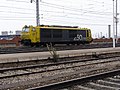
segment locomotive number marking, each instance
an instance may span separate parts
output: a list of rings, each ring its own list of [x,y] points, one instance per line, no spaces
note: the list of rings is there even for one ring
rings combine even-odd
[[[78,36],[74,37],[74,41],[78,41],[82,40],[82,36],[83,37],[81,34],[77,34],[77,35]]]

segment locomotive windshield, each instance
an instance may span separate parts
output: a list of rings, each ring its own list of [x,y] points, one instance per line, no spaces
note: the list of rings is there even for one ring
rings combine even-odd
[[[23,27],[22,32],[29,32],[29,28],[24,28]]]

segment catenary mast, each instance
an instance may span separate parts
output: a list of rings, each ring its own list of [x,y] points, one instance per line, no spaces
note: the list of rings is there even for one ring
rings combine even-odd
[[[31,0],[31,4],[33,1],[36,2],[36,25],[39,26],[40,25],[40,21],[39,12],[39,0],[34,1],[36,0]]]
[[[118,24],[118,17],[117,19],[118,14],[117,9],[118,11],[117,7],[118,5],[117,4],[117,0],[116,1],[116,15],[115,19],[116,25],[116,44],[117,42],[118,34],[117,36],[118,32],[117,30]]]

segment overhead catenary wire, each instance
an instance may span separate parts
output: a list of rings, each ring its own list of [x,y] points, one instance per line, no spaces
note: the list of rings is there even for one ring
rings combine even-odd
[[[17,9],[24,10],[29,10],[34,11],[34,9],[26,8],[19,7],[9,6],[0,6],[0,7],[7,8]]]
[[[18,8],[18,7],[15,9],[23,9],[25,8]],[[93,14],[99,14],[100,15],[97,11],[96,13]],[[64,8],[60,8],[62,9],[66,9],[65,6]],[[10,8],[14,8],[16,7],[12,7]],[[28,10],[28,9],[24,9],[26,10]],[[32,10],[34,9],[29,9],[31,10]],[[76,12],[76,10],[73,11]],[[49,4],[51,3],[46,3]],[[73,9],[68,9],[71,10]],[[53,3],[52,5],[54,5]],[[83,12],[85,13],[87,12]],[[86,13],[88,14],[88,12]],[[72,12],[71,14],[73,14]],[[15,1],[16,1],[17,0],[15,0]],[[44,1],[44,3],[45,3],[45,2]],[[48,6],[49,6],[49,5],[48,4]],[[58,6],[58,5],[57,4],[57,6]],[[81,9],[80,8],[80,10],[81,10]],[[92,12],[92,11],[91,10],[91,12]],[[17,13],[17,12],[16,11],[16,13]],[[18,13],[19,13],[19,12],[18,11]],[[20,13],[21,13],[21,12],[20,11]],[[104,14],[105,16],[105,13]],[[87,14],[85,14],[85,15],[86,15]],[[87,15],[87,16],[88,16],[89,15]],[[107,15],[106,14],[106,16],[107,16]]]
[[[15,19],[16,18],[8,18],[10,19],[6,18],[4,18],[0,19],[1,20],[3,20],[10,21],[8,20],[13,21],[17,21],[17,22],[25,20],[24,22],[27,21],[32,21],[30,20],[34,21],[34,19],[31,19],[27,18],[29,19],[25,18],[23,19],[19,18]]]
[[[96,20],[94,18],[90,18],[82,17],[77,17],[69,15],[51,15],[47,14],[47,18],[54,18],[56,17],[60,18],[58,17],[62,18],[67,19],[65,18],[71,19],[84,20]],[[105,18],[101,19],[100,18],[96,21],[103,21],[104,19]],[[110,21],[110,19],[106,20],[109,21]],[[42,17],[42,16],[41,15],[41,17]],[[43,18],[44,18],[44,17],[43,16]]]
[[[93,4],[93,1],[96,5],[98,3],[99,4],[103,4],[103,1],[93,0],[88,0],[91,1]],[[71,4],[70,0],[60,0],[61,2],[65,1],[69,3],[70,2]],[[113,4],[109,4],[109,3],[104,1],[104,4],[108,5],[112,5]],[[53,0],[57,2],[59,0]]]
[[[80,13],[76,12],[64,12],[56,11],[52,11],[48,10],[50,11],[46,10],[41,10],[41,12],[51,13],[55,13],[59,14],[57,13],[62,14],[66,14],[70,15],[81,16],[81,17],[84,16],[91,17],[102,18],[106,18],[111,19],[111,16],[107,16],[106,14],[106,16],[96,15],[89,15],[91,14],[87,15],[87,14],[84,15]]]
[[[74,22],[74,24],[87,25],[88,25],[92,26],[90,25],[95,26],[105,26],[109,24],[105,23],[107,24],[97,23],[99,24],[94,23],[88,24],[90,23],[83,23],[79,22],[78,24],[78,22]],[[56,22],[54,23],[58,22],[57,23],[61,22],[65,23],[69,23],[73,24],[73,22],[71,22],[60,20],[52,19],[48,19],[43,21],[47,21]]]
[[[36,11],[34,9],[22,8],[15,7],[5,6],[0,6],[1,7],[13,8],[16,9],[29,10]],[[64,12],[65,13],[75,15],[83,15],[80,13],[75,13],[77,12],[73,13],[69,12]],[[54,11],[43,11],[43,10],[40,12],[46,12],[59,13],[64,13],[62,12],[60,12],[56,11],[58,12]],[[23,12],[16,12],[8,11],[10,13],[22,13],[23,15]],[[96,17],[108,18],[108,16],[105,17],[101,16],[93,16]],[[7,14],[7,11],[1,11],[2,12],[6,12]],[[86,15],[86,14],[83,16],[89,16],[89,15]],[[24,13],[27,14],[31,14],[29,13]],[[90,17],[91,16],[92,16],[91,14]]]
[[[108,4],[108,1],[106,4],[104,0],[104,2],[102,1],[94,0],[90,0],[90,1],[101,4],[103,5],[104,4],[112,6],[111,5],[113,4]]]
[[[75,13],[78,12],[76,11],[76,8],[73,7],[73,8],[70,8],[70,7],[65,7],[65,6],[62,6],[60,5],[60,7],[63,7],[62,9],[68,9],[69,8],[70,10],[69,11],[74,10],[75,11]],[[10,12],[8,11],[9,13],[18,13],[18,14],[30,14],[30,13],[22,13],[22,12]],[[98,17],[102,16],[98,12],[95,11],[96,12],[96,15],[93,16],[97,18]],[[15,2],[23,2],[24,3],[25,2],[25,3],[28,3],[28,2],[21,0],[18,1],[18,0],[13,0],[13,1],[15,1]],[[47,4],[52,4],[54,6],[55,5],[55,6],[59,6],[59,5],[56,4],[56,5],[51,3],[47,3]],[[107,14],[106,17],[102,17],[102,18],[108,18],[109,16],[107,17]],[[90,16],[85,14],[85,13],[84,16]],[[12,1],[12,0],[7,0],[7,1]],[[81,10],[81,9],[78,9],[78,10]],[[84,9],[82,9],[82,12]],[[109,12],[106,12],[106,13],[109,13]],[[44,3],[46,3],[45,1]],[[49,5],[47,5],[48,7]],[[64,13],[66,13],[65,11]],[[71,13],[73,15],[73,13]],[[79,16],[80,14],[78,14]],[[89,10],[86,10],[89,11]],[[70,14],[70,13],[67,13]],[[99,15],[99,16],[96,16]],[[25,10],[27,9],[27,8]],[[87,13],[88,14],[88,12]],[[94,0],[95,1],[95,0]],[[42,5],[42,4],[41,4]],[[23,8],[24,9],[24,8]],[[92,11],[91,11],[92,12]],[[31,13],[32,14],[32,13]],[[75,14],[74,15],[75,15]],[[77,14],[76,14],[77,15]],[[105,15],[105,14],[104,14]],[[92,16],[92,15],[91,15]],[[76,17],[75,18],[76,18]]]
[[[6,0],[8,1],[17,2],[28,3],[29,3],[29,1],[17,0]]]
[[[61,9],[68,10],[76,12],[80,11],[84,11],[84,13],[88,13],[95,14],[104,15],[108,14],[106,15],[111,14],[113,13],[111,12],[103,12],[105,13],[96,11],[82,9],[73,8],[60,5],[49,3],[46,2],[40,2],[44,4],[40,4],[45,6],[46,5],[48,7],[53,7]]]
[[[74,11],[79,10],[84,11],[88,13],[98,14],[103,13],[103,12],[93,11],[82,9],[80,9],[68,7],[61,5],[54,4],[46,2],[41,1],[41,3],[42,3],[49,5],[54,5],[50,7],[57,6],[57,8],[63,7],[60,9],[65,9],[73,11],[74,9]],[[22,2],[24,2],[29,3],[25,1],[19,1],[21,0],[17,1],[19,0],[6,0],[9,1]],[[104,12],[104,14],[104,15],[109,13],[110,14],[113,12]],[[48,5],[48,7],[49,7],[49,6]],[[93,13],[94,12],[96,13]],[[41,4],[41,5],[42,5],[42,4]]]
[[[11,11],[0,11],[0,12],[11,13],[23,14],[32,14],[34,13],[30,13],[26,12],[28,13],[23,12]]]
[[[64,18],[73,18],[73,19],[84,19],[84,18],[78,18],[78,17],[67,17],[66,15]],[[18,13],[18,14],[30,14],[30,13],[22,13],[22,12],[11,12],[11,11],[9,11],[10,13]],[[64,9],[69,7],[65,7],[61,9]],[[85,18],[85,20],[91,20],[91,19],[87,19]],[[62,16],[57,16],[57,17],[62,17]],[[55,4],[51,4],[56,6]],[[47,4],[50,4],[50,3],[47,3]],[[71,11],[72,9],[70,9]],[[71,13],[73,15],[73,13]],[[80,15],[80,14],[77,14]],[[15,0],[16,1],[16,0]],[[44,3],[45,3],[45,2]],[[57,5],[58,6],[58,5]],[[60,6],[61,7],[61,6]],[[79,9],[78,9],[79,10]],[[32,13],[31,14],[32,14]],[[74,14],[75,15],[75,14]],[[14,20],[15,20],[15,19]]]
[[[69,19],[95,20],[93,18],[86,18],[86,17],[69,16],[69,15],[66,16],[66,15],[51,15],[51,14],[49,15],[49,14],[47,14],[47,18],[49,18],[49,17],[52,18],[52,17],[69,18]],[[0,20],[1,18],[12,18],[15,19],[15,18],[35,18],[35,17],[30,17],[30,14],[29,17],[21,17],[20,15],[19,17],[11,17],[9,16],[9,17],[6,16],[6,17],[5,16],[0,16]],[[102,20],[103,21],[104,18],[103,19],[100,19],[99,17],[98,21],[101,21]],[[18,13],[18,12],[12,12],[12,13]],[[29,14],[29,13],[24,13],[24,14]],[[40,17],[44,17],[44,15]],[[110,19],[107,19],[110,20]],[[23,14],[23,13],[22,14]],[[46,17],[46,16],[45,17]]]
[[[32,19],[36,17],[33,16],[29,17],[31,16],[28,17],[24,16],[8,16],[10,17],[6,16],[1,16],[0,14],[0,19],[5,19],[3,18],[10,19],[20,19],[18,18],[25,19],[29,19],[33,18]]]

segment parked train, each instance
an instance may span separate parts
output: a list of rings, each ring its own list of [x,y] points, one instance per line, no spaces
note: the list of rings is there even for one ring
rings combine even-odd
[[[86,28],[79,28],[76,26],[56,26],[43,25],[39,26],[24,26],[22,30],[21,37],[21,44],[25,45],[26,46],[37,46],[44,45],[52,43],[53,45],[58,44],[67,44],[67,45],[71,44],[75,44],[79,45],[80,44],[84,44],[92,42],[92,39],[91,30]]]

